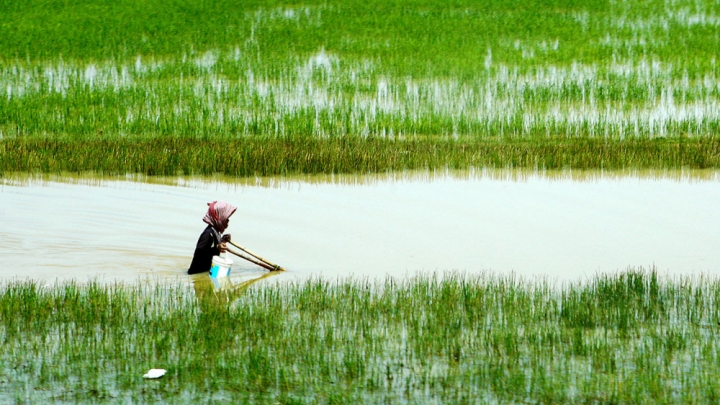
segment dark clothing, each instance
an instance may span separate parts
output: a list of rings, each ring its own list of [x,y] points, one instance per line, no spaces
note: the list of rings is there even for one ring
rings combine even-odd
[[[213,256],[221,254],[220,253],[218,246],[220,242],[217,235],[218,235],[210,225],[208,225],[199,237],[192,262],[188,270],[188,274],[194,274],[204,272],[208,272],[211,268]]]

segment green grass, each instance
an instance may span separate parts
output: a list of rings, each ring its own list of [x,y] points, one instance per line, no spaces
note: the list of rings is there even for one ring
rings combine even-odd
[[[681,138],[637,138],[622,140],[549,138],[541,141],[528,139],[479,140],[427,139],[401,140],[350,137],[326,139],[309,138],[291,139],[256,139],[178,138],[118,139],[106,138],[83,141],[68,139],[36,138],[9,139],[0,144],[0,173],[10,174],[19,171],[34,173],[92,172],[108,175],[135,173],[157,176],[223,174],[231,176],[260,176],[329,173],[353,173],[416,170],[466,169],[476,167],[545,169],[637,169],[720,168],[720,140],[716,137]]]
[[[634,159],[614,158],[610,166],[634,167],[637,161],[671,168],[686,165],[686,159],[656,159],[650,149],[634,146],[648,138],[665,138],[677,143],[683,138],[715,138],[720,130],[720,82],[716,50],[720,48],[720,6],[714,1],[549,2],[545,1],[418,1],[388,2],[363,1],[283,2],[157,0],[152,2],[128,1],[10,1],[0,4],[0,142],[4,154],[13,154],[20,140],[31,146],[40,139],[62,140],[66,149],[85,156],[96,138],[147,145],[180,142],[195,147],[197,139],[249,140],[247,145],[308,142],[322,154],[337,150],[338,138],[350,138],[369,154],[379,142],[370,138],[410,141],[439,149],[436,160],[451,168],[464,159],[461,144],[475,145],[507,160],[477,159],[471,164],[517,167],[517,157],[504,151],[524,141],[543,153],[524,167],[547,163],[550,169],[567,160],[557,148],[541,146],[562,138],[578,141],[577,149],[590,139],[606,139],[612,156],[632,151]],[[319,172],[374,170],[342,155],[309,170],[292,163],[286,168],[266,168],[264,172]],[[121,172],[129,166],[160,165],[164,149],[153,149],[148,160],[132,157],[109,168],[100,152],[92,155],[97,164],[82,169]],[[238,170],[231,162],[219,172],[263,172],[257,168]],[[50,170],[56,159],[48,154],[38,170]],[[384,148],[405,150],[403,142],[386,142]],[[378,171],[398,166],[377,163]],[[595,159],[594,168],[606,167],[601,159]],[[1,170],[26,170],[20,165]],[[207,153],[223,154],[216,146]],[[691,167],[708,167],[707,160]],[[3,162],[18,160],[2,156]]]
[[[208,285],[196,284],[195,290],[180,286],[84,285],[70,283],[44,287],[32,282],[9,282],[0,287],[0,397],[21,402],[150,402],[194,403],[199,400],[252,401],[259,403],[335,403],[348,401],[370,403],[482,403],[486,402],[541,403],[716,403],[720,394],[715,380],[720,371],[717,359],[720,281],[713,278],[659,278],[656,273],[630,270],[619,274],[598,276],[586,282],[556,286],[541,280],[523,280],[510,276],[448,274],[401,280],[370,281],[362,279],[314,280],[275,283],[215,291]],[[168,368],[168,374],[159,381],[145,381],[141,377],[149,368]]]

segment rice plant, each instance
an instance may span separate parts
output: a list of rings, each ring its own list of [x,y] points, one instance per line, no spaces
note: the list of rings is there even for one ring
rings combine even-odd
[[[67,283],[44,287],[33,282],[6,282],[0,289],[0,379],[0,398],[22,402],[195,402],[199,400],[248,401],[259,403],[331,403],[352,401],[370,403],[525,402],[712,403],[719,397],[715,377],[719,372],[717,360],[720,283],[715,278],[662,278],[653,271],[634,270],[598,276],[588,281],[558,285],[542,279],[531,280],[488,274],[473,276],[458,273],[430,274],[408,279],[311,279],[302,281],[263,283],[216,290],[211,284],[198,281],[191,287],[180,285],[112,285]],[[142,374],[154,367],[168,368],[168,374],[159,381],[143,381]]]
[[[391,171],[487,168],[506,169],[519,168],[535,170],[560,169],[715,169],[720,167],[720,140],[715,135],[706,137],[667,139],[634,138],[623,140],[609,140],[594,138],[573,139],[559,138],[540,140],[519,139],[485,140],[425,139],[398,140],[350,137],[323,139],[309,137],[296,139],[220,139],[164,138],[136,139],[98,139],[83,141],[67,139],[37,138],[6,139],[0,145],[0,173],[25,172],[37,173],[90,172],[107,175],[123,175],[133,173],[154,176],[196,175],[260,176],[335,173],[382,173]]]
[[[435,159],[444,167],[475,165],[502,167],[583,167],[584,163],[566,162],[566,153],[552,146],[555,140],[567,139],[573,153],[588,140],[607,140],[609,153],[634,155],[606,164],[600,158],[586,163],[594,167],[626,167],[667,166],[716,167],[716,162],[654,159],[655,151],[624,140],[669,139],[675,142],[717,136],[720,114],[716,32],[720,23],[720,7],[713,1],[663,1],[521,2],[408,0],[403,2],[347,1],[285,3],[224,0],[210,4],[187,1],[92,1],[77,5],[33,0],[0,4],[0,152],[5,163],[11,159],[18,142],[58,141],[79,156],[96,141],[132,142],[136,148],[148,148],[148,140],[166,143],[181,139],[190,148],[205,141],[272,142],[279,139],[302,144],[303,152],[313,154],[313,147],[333,151],[338,138],[351,138],[367,156],[375,153],[373,139],[393,140],[382,147],[402,153],[406,142],[425,142],[425,148],[438,148]],[[301,169],[291,162],[286,172],[393,171],[398,164],[365,167],[361,162],[346,163],[341,152],[337,159]],[[183,161],[176,170],[234,173],[260,170],[234,168],[235,162],[220,161],[217,168],[202,168]],[[10,170],[54,171],[56,160],[49,149],[32,168],[10,162]],[[146,173],[143,157],[130,154],[110,170]],[[503,150],[516,147],[514,140],[528,141],[542,150],[526,159]],[[496,158],[464,158],[463,144],[491,150]],[[93,151],[94,164],[78,166],[78,170],[105,170]],[[173,149],[157,148],[152,155],[173,154]]]

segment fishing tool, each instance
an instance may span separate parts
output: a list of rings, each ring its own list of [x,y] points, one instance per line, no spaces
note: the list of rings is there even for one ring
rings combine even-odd
[[[229,249],[227,250],[237,256],[253,263],[270,271],[285,271],[285,269],[280,266],[273,263],[265,259],[243,247],[237,244],[231,240],[227,240],[227,242],[244,252],[251,256],[249,257],[233,250]]]

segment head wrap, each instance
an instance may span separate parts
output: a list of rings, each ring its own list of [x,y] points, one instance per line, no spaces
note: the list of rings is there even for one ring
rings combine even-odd
[[[224,201],[214,201],[207,204],[209,205],[208,210],[203,219],[204,222],[210,225],[219,233],[223,233],[226,228],[226,220],[234,213],[237,208]]]

